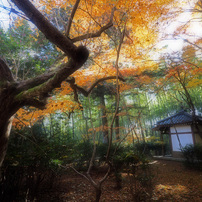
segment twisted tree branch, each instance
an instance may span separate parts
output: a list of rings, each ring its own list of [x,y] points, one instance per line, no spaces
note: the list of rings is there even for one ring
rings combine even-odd
[[[86,97],[88,97],[88,96],[92,91],[98,83],[102,82],[107,80],[116,79],[116,76],[109,76],[107,77],[106,77],[99,79],[94,83],[92,85],[88,90],[85,90],[85,89],[81,87],[76,84],[75,83],[75,79],[73,78],[69,78],[66,80],[69,84],[70,82],[70,86],[74,91],[75,92],[79,91],[80,92]],[[125,80],[125,79],[119,76],[118,79],[124,82]],[[75,100],[79,102],[78,99],[78,95],[74,97],[77,98],[77,100]]]

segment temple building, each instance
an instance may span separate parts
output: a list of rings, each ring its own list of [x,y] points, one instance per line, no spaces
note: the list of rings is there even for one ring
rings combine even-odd
[[[173,115],[162,120],[158,121],[153,129],[161,132],[162,141],[165,135],[169,135],[171,151],[172,156],[176,158],[180,158],[181,156],[181,148],[185,147],[188,144],[192,144],[201,143],[202,145],[202,117],[200,116],[193,116],[188,113],[184,110],[181,110],[181,111]]]

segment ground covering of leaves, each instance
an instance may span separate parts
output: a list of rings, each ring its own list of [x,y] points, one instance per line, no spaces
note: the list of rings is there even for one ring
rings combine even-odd
[[[202,201],[202,172],[194,170],[189,170],[183,166],[182,162],[162,160],[153,160],[151,163],[151,167],[154,175],[153,182],[153,187],[151,191],[152,195],[152,198],[145,200],[135,200],[132,196],[131,187],[131,185],[127,179],[127,174],[122,173],[123,180],[122,187],[123,188],[119,190],[115,188],[115,181],[113,176],[110,176],[103,185],[103,191],[100,202],[118,201],[116,202],[135,201],[189,201],[193,202]],[[62,175],[60,178],[55,189],[50,192],[46,193],[41,193],[41,199],[36,201],[42,201],[46,200],[53,201],[58,202],[56,201],[86,202],[95,201],[95,193],[93,187],[86,180],[79,176],[75,173],[70,173],[72,174]],[[98,172],[93,175],[98,178],[104,173]]]

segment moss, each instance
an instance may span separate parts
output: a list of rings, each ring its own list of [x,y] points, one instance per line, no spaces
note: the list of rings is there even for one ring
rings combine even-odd
[[[37,91],[38,86],[33,88],[32,88],[25,91],[21,92],[15,96],[15,98],[18,102],[19,101],[23,99],[28,98],[33,96],[33,94],[32,96],[33,92]]]
[[[18,101],[23,100],[21,99],[32,98],[36,96],[39,96],[42,91],[42,90],[46,84],[47,83],[43,83],[43,84],[36,86],[27,90],[21,92],[15,96],[15,99]]]

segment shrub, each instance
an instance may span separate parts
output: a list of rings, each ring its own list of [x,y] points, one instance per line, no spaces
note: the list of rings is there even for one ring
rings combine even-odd
[[[152,156],[153,154],[156,155],[162,155],[167,153],[168,148],[167,144],[160,141],[155,141],[157,142],[140,142],[135,144],[135,147],[138,152],[144,154],[148,156]]]
[[[123,153],[115,155],[113,159],[113,165],[115,168],[115,176],[117,184],[117,188],[121,188],[121,177],[120,173],[124,171],[128,174],[126,179],[128,184],[129,184],[130,190],[130,196],[128,196],[128,199],[131,199],[131,196],[133,201],[145,201],[149,200],[152,195],[153,186],[152,182],[153,176],[146,155],[136,150],[136,148],[127,148]]]
[[[13,131],[10,140],[6,157],[2,168],[1,168],[0,191],[0,201],[23,201],[28,200],[32,201],[37,198],[40,189],[44,188],[48,189],[52,189],[56,182],[56,177],[60,174],[61,170],[58,166],[58,163],[67,162],[71,161],[70,157],[68,158],[64,158],[64,154],[69,154],[65,156],[71,156],[71,152],[68,146],[73,145],[72,141],[66,141],[67,143],[65,146],[61,140],[59,143],[58,138],[47,139],[47,134],[43,133],[41,129],[35,127],[30,134],[30,130],[26,128],[20,131]],[[19,135],[21,133],[23,137]]]
[[[74,152],[74,155],[71,156],[73,157],[72,161],[74,168],[76,168],[78,170],[86,170],[86,168],[87,168],[92,155],[93,149],[93,144],[89,141],[82,141],[78,143],[72,148]]]
[[[192,145],[194,144],[187,144],[186,146],[181,149],[183,155],[185,159],[185,164],[187,167],[194,168],[201,170],[202,170],[202,145],[200,144]]]

